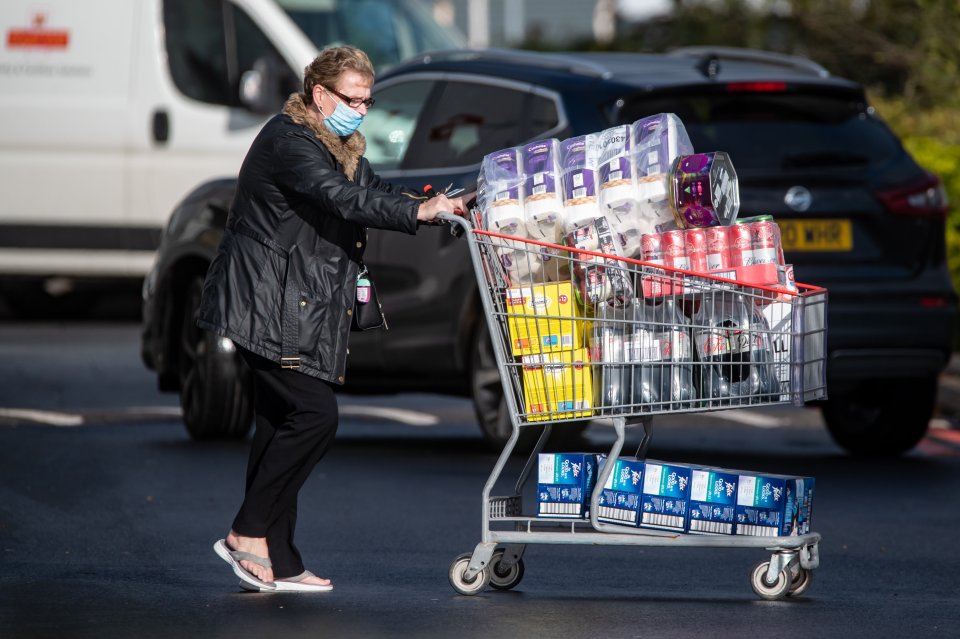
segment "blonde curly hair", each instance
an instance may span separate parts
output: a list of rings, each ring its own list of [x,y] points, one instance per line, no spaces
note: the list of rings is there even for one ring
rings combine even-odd
[[[310,104],[312,100],[313,88],[318,85],[327,88],[333,88],[343,72],[347,70],[351,70],[361,74],[372,84],[375,77],[374,68],[367,54],[358,48],[347,46],[325,48],[305,69],[303,85],[304,92],[303,96],[305,104]]]

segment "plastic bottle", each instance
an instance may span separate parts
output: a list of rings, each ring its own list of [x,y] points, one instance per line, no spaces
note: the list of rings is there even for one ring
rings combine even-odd
[[[624,358],[624,342],[627,324],[622,310],[605,306],[601,307],[601,314],[593,323],[591,334],[591,361],[600,365],[594,369],[595,381],[595,406],[599,407],[603,415],[620,414],[625,412],[630,401],[631,393],[629,370]]]
[[[633,307],[633,329],[625,344],[625,358],[634,364],[631,368],[633,403],[638,404],[642,412],[657,412],[691,407],[696,394],[693,378],[693,349],[691,344],[690,323],[670,297],[659,301],[649,302],[638,301]]]
[[[769,328],[758,308],[749,300],[738,294],[725,293],[703,299],[693,318],[693,332],[698,360],[696,379],[700,397],[707,400],[720,399],[724,405],[736,405],[774,401],[780,394],[780,386],[774,370]]]

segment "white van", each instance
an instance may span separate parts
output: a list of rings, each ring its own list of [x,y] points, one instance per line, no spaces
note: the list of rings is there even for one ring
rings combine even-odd
[[[77,282],[141,279],[149,269],[162,228],[176,203],[197,185],[212,178],[235,175],[252,140],[266,119],[278,111],[287,95],[300,87],[303,69],[323,46],[348,42],[365,50],[379,69],[424,50],[463,46],[462,36],[438,25],[420,0],[5,0],[0,5],[0,244],[0,292],[15,302],[17,292],[44,282],[48,293],[68,292]]]

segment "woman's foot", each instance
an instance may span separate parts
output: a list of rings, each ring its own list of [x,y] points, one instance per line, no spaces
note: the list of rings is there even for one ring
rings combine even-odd
[[[328,592],[332,590],[333,586],[330,580],[318,577],[309,571],[305,571],[299,575],[286,578],[280,578],[275,581],[276,590],[280,592]]]
[[[269,551],[265,537],[244,537],[231,530],[225,540],[228,548],[233,551],[239,551],[249,553],[269,560]],[[265,583],[272,583],[274,579],[272,568],[263,566],[249,560],[239,560],[241,567]]]
[[[327,587],[332,587],[332,583],[331,580],[322,578],[310,573],[305,578],[299,579],[297,583],[305,584],[309,585]],[[298,579],[296,576],[290,579]],[[278,581],[290,581],[282,579]]]

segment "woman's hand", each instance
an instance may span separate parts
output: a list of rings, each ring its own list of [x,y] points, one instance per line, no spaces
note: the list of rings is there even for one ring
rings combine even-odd
[[[430,222],[434,220],[439,213],[451,213],[463,216],[465,211],[465,206],[462,198],[454,198],[450,199],[442,194],[440,194],[425,201],[420,204],[417,216],[417,220],[421,222]]]

